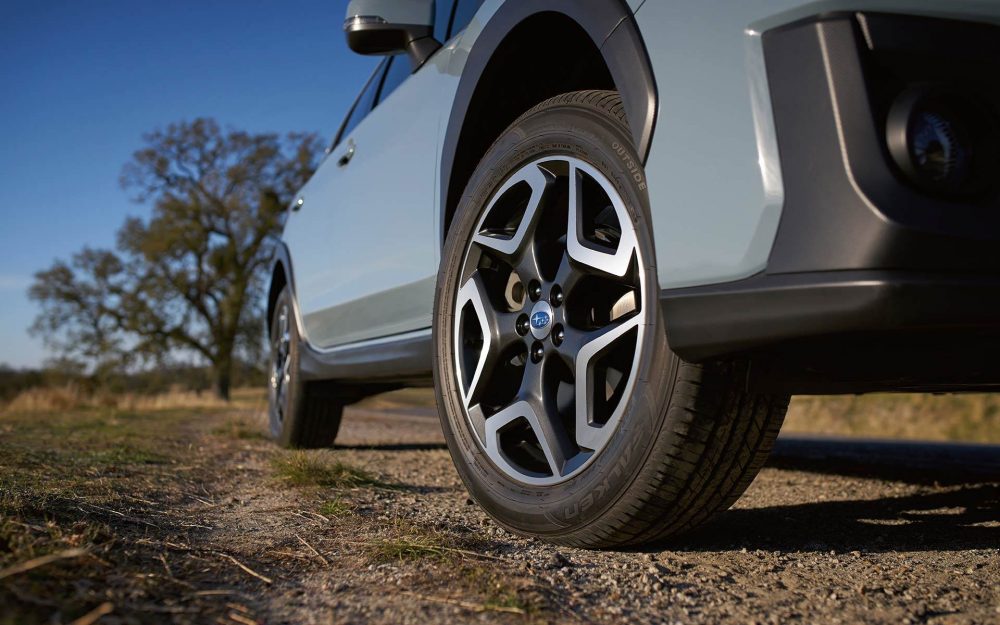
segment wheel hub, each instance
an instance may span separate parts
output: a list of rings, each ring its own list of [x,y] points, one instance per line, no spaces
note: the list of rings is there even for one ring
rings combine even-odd
[[[548,337],[552,326],[553,311],[551,306],[546,301],[539,301],[533,306],[529,319],[532,336],[536,339],[543,340]]]

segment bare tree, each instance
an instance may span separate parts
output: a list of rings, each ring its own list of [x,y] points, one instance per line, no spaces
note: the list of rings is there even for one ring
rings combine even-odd
[[[123,169],[121,185],[137,192],[137,201],[153,203],[149,219],[128,218],[118,232],[116,251],[84,248],[68,263],[60,261],[36,275],[28,295],[43,307],[32,329],[62,354],[86,359],[97,368],[132,365],[139,361],[162,358],[179,350],[197,353],[212,366],[218,395],[228,399],[235,354],[259,357],[262,342],[264,274],[286,207],[315,168],[322,146],[315,134],[294,133],[281,137],[273,133],[253,134],[236,130],[222,131],[212,119],[196,119],[145,135],[146,144]]]

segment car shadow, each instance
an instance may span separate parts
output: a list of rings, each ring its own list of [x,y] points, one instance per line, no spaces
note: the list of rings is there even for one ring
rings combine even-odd
[[[830,501],[811,501],[797,504],[731,509],[696,531],[662,547],[683,551],[763,550],[787,552],[806,551],[908,551],[994,549],[1000,544],[1000,446],[806,438],[781,438],[767,466],[783,470],[847,476],[925,486],[898,497],[864,498]]]

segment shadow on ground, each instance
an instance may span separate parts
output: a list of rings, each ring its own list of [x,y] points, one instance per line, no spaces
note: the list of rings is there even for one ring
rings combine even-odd
[[[712,551],[745,548],[788,552],[809,551],[866,551],[870,552],[993,549],[1000,545],[1000,450],[998,446],[806,438],[780,438],[768,466],[783,470],[836,475],[917,485],[917,491],[901,496],[802,503],[729,510],[703,528],[687,536],[672,548],[689,551]]]

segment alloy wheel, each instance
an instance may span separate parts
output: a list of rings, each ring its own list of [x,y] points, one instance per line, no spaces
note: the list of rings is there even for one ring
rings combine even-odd
[[[288,387],[291,381],[290,358],[290,346],[291,342],[289,308],[287,304],[282,304],[277,312],[275,333],[272,340],[271,359],[271,369],[269,381],[269,389],[271,404],[274,408],[278,423],[283,422],[285,415]]]
[[[644,308],[644,264],[631,218],[615,186],[595,167],[574,157],[548,157],[522,166],[492,195],[466,249],[455,306],[454,337],[455,362],[463,408],[484,453],[507,477],[522,483],[541,486],[557,484],[575,476],[599,455],[618,426],[635,379],[648,312]]]

